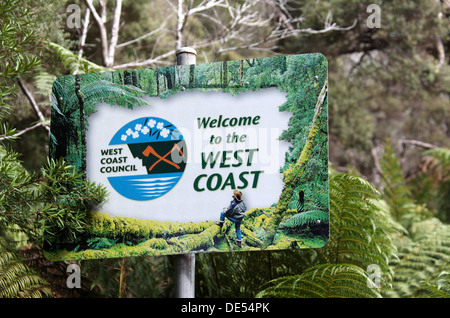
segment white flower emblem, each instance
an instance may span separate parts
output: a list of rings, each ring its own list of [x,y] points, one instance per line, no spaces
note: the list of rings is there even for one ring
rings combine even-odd
[[[143,129],[142,127],[141,133],[145,135],[146,134],[149,132],[149,128],[146,126],[145,125]]]
[[[142,125],[140,124],[136,124],[135,129],[136,131],[140,131],[142,127]]]
[[[170,130],[165,128],[163,128],[161,132],[161,136],[165,138],[167,138],[170,132]]]
[[[147,125],[151,128],[152,128],[156,125],[156,121],[154,119],[150,119]]]
[[[132,135],[134,139],[138,138],[139,137],[139,133],[137,132],[133,132]]]
[[[164,123],[163,122],[159,122],[157,125],[157,129],[161,129],[159,130],[163,129],[164,125]]]
[[[128,128],[126,132],[127,135],[130,135],[134,132],[130,129],[132,128]]]
[[[126,141],[127,137],[127,135],[123,134],[121,137],[122,142],[123,141]]]

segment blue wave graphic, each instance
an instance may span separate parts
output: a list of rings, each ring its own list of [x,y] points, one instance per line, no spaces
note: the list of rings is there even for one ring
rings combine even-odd
[[[155,199],[165,194],[173,188],[178,182],[182,176],[183,172],[177,173],[168,173],[160,174],[142,175],[126,176],[108,177],[108,180],[113,188],[120,194],[130,199],[138,201],[146,201]]]

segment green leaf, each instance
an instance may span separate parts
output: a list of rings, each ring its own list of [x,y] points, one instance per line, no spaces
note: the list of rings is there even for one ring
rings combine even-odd
[[[285,277],[274,280],[270,282],[270,286],[259,293],[256,297],[265,298],[380,298],[381,296],[377,288],[372,288],[367,273],[360,268],[356,266],[348,264],[321,264],[308,269],[300,275]]]

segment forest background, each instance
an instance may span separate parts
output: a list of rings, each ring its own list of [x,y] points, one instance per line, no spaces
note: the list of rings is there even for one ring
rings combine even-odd
[[[450,297],[450,178],[449,174],[450,76],[449,56],[450,42],[450,1],[421,0],[417,1],[322,1],[304,0],[228,1],[224,0],[184,1],[45,1],[7,0],[0,3],[0,100],[2,129],[0,133],[0,297],[173,297],[175,260],[169,256],[79,261],[82,271],[81,288],[67,288],[67,263],[49,262],[42,255],[42,232],[57,228],[76,234],[82,227],[86,210],[105,196],[102,188],[85,181],[61,161],[52,162],[48,157],[51,85],[60,75],[174,65],[176,48],[189,45],[198,51],[197,63],[318,52],[328,57],[328,88],[330,179],[330,240],[325,248],[308,250],[251,252],[198,255],[196,262],[196,297]]]

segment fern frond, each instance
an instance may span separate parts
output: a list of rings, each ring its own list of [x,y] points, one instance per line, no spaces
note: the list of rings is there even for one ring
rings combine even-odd
[[[114,105],[131,108],[138,105],[147,105],[148,103],[142,98],[144,93],[140,88],[130,85],[124,85],[119,83],[115,83],[101,78],[102,74],[93,73],[87,74],[81,77],[81,92],[83,93],[86,110],[88,116],[96,104],[103,102]],[[52,106],[59,115],[63,116],[68,113],[74,113],[66,107],[74,109],[78,109],[78,99],[77,95],[73,93],[75,89],[73,80],[66,77],[60,77],[54,84],[52,100]],[[67,96],[63,100],[63,104],[66,108],[59,107],[56,92],[63,96]]]
[[[280,226],[290,228],[298,227],[312,224],[316,224],[318,220],[324,223],[329,223],[329,213],[321,210],[310,210],[304,212],[298,213],[293,216],[286,221],[280,224]]]
[[[108,82],[104,80],[100,80],[92,83],[86,86],[83,91],[86,97],[86,106],[94,106],[101,101],[109,104],[113,104],[130,108],[134,106],[148,104],[145,100],[141,98],[143,95],[143,91],[136,87],[129,85],[124,85]]]
[[[5,250],[0,245],[0,298],[33,298],[52,297],[52,293],[48,285],[48,283],[22,262],[19,256],[12,252]]]
[[[422,284],[436,284],[439,280],[438,273],[443,271],[450,272],[450,225],[444,224],[436,218],[432,218],[415,224],[411,229],[410,237],[397,242],[398,248],[397,258],[391,261],[395,273],[393,282],[392,283],[393,289],[386,292],[386,295],[393,297],[420,297],[425,290]]]
[[[380,298],[381,296],[377,288],[370,288],[369,278],[366,272],[357,266],[346,264],[321,264],[308,269],[300,275],[285,277],[274,280],[269,284],[273,285],[258,293],[257,297],[264,298],[359,298]]]
[[[382,171],[382,176],[384,185],[383,192],[383,197],[384,199],[390,207],[392,215],[395,219],[407,229],[409,229],[413,223],[424,220],[432,215],[425,208],[418,205],[413,201],[412,195],[410,189],[406,183],[399,161],[396,157],[388,141],[385,147],[385,151],[380,164]]]
[[[431,298],[450,298],[450,289],[444,290],[440,289],[440,288],[428,283],[425,283],[424,289],[425,289],[424,293],[424,297]]]
[[[33,79],[36,90],[34,93],[41,96],[47,97],[51,94],[53,82],[55,81],[57,77],[48,73],[45,71],[40,71]]]
[[[450,298],[450,274],[447,272],[443,272],[437,277],[439,278],[436,284],[432,284],[430,283],[424,282],[423,287],[424,290],[423,295],[424,297],[433,298]]]
[[[98,65],[83,58],[79,57],[69,50],[57,44],[52,42],[47,42],[49,48],[55,52],[57,57],[61,60],[63,64],[70,72],[72,74],[88,73],[103,72],[108,71],[108,69]]]
[[[392,276],[392,271],[389,265],[389,259],[395,251],[395,247],[390,237],[391,233],[402,231],[402,227],[392,219],[386,205],[379,198],[378,191],[362,178],[346,174],[337,174],[330,177],[330,240],[326,246],[317,252],[329,263],[350,263],[366,269],[368,265],[377,264],[388,279]]]
[[[379,192],[364,179],[348,174],[331,174],[330,181],[330,239],[326,246],[316,251],[319,257],[315,262],[327,263],[314,266],[306,270],[300,275],[280,278],[271,282],[271,286],[262,291],[258,296],[263,297],[381,297],[378,289],[371,288],[365,269],[370,265],[377,265],[380,269],[380,283],[390,282],[393,274],[389,259],[394,257],[396,250],[391,238],[393,233],[406,231],[391,217],[387,203],[379,199]]]

